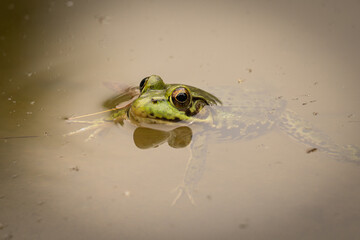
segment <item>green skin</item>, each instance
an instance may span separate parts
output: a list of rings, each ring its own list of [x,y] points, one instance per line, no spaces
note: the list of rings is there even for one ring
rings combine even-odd
[[[221,104],[221,101],[213,95],[205,91],[191,86],[180,84],[165,84],[161,78],[156,75],[152,75],[152,76],[145,78],[141,87],[141,92],[138,98],[134,100],[131,104],[114,112],[111,117],[116,122],[122,123],[124,119],[129,119],[134,123],[139,126],[150,124],[164,124],[183,123],[187,124],[195,122],[202,123],[209,123],[212,121],[212,117],[207,108],[203,107],[219,104]],[[174,96],[179,89],[186,95],[186,101],[178,101],[176,97]]]

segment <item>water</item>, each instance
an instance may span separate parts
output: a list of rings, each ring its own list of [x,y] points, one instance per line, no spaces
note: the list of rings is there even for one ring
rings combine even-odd
[[[194,194],[195,206],[184,196],[171,206],[177,192],[171,192],[181,182],[189,155],[189,148],[172,149],[166,143],[156,148],[141,150],[133,142],[133,127],[111,127],[109,131],[92,141],[85,142],[87,134],[62,137],[81,126],[66,123],[62,118],[100,111],[104,100],[113,95],[114,91],[104,86],[104,82],[118,82],[124,85],[137,85],[143,77],[153,74],[161,75],[166,82],[180,82],[207,89],[221,85],[267,89],[275,96],[287,100],[289,108],[330,136],[336,143],[360,145],[358,78],[360,71],[357,66],[359,34],[358,2],[346,4],[334,2],[304,4],[276,1],[272,3],[245,1],[171,3],[166,1],[144,2],[119,2],[42,1],[26,4],[7,2],[1,3],[0,58],[1,70],[0,95],[1,99],[0,162],[0,237],[18,239],[169,239],[220,239],[357,239],[359,235],[360,213],[359,166],[330,159],[327,155],[320,152],[306,153],[308,147],[294,141],[284,133],[273,131],[250,141],[231,141],[210,143],[207,153],[206,168]]]

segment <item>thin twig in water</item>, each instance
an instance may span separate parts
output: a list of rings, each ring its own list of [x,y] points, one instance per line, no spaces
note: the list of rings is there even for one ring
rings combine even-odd
[[[18,139],[27,138],[36,138],[41,136],[12,136],[10,137],[0,137],[1,140]]]

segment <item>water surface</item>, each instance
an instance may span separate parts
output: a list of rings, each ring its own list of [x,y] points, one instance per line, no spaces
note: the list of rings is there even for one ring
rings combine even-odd
[[[194,194],[195,206],[184,196],[171,206],[177,192],[171,192],[181,182],[189,155],[189,148],[174,149],[165,144],[155,148],[140,150],[133,142],[133,128],[112,126],[109,131],[86,143],[87,133],[64,138],[65,133],[78,129],[80,125],[68,124],[62,118],[104,110],[102,102],[114,94],[103,82],[117,82],[125,86],[137,85],[143,77],[153,74],[161,75],[165,82],[189,84],[207,89],[225,85],[235,89],[240,87],[266,89],[270,93],[287,101],[287,106],[341,145],[360,143],[358,61],[359,53],[359,3],[350,1],[346,4],[333,1],[310,3],[251,1],[206,1],[178,3],[163,1],[87,1],[41,1],[23,4],[5,0],[1,3],[0,54],[1,124],[0,139],[0,237],[18,239],[240,239],[357,239],[360,235],[359,227],[360,223],[360,169],[359,165],[333,160],[320,152],[306,153],[308,147],[298,143],[282,132],[274,131],[250,141],[211,142],[207,151],[206,169]]]

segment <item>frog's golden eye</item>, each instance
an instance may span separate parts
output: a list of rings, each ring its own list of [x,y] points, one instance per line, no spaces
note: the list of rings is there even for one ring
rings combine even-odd
[[[149,78],[150,77],[145,77],[147,78],[142,79],[142,81],[141,81],[139,86],[140,90],[140,93],[142,91],[146,83]]]
[[[173,104],[177,109],[182,110],[186,110],[191,100],[191,96],[189,92],[186,88],[182,87],[178,87],[172,92],[171,96],[171,100]]]

